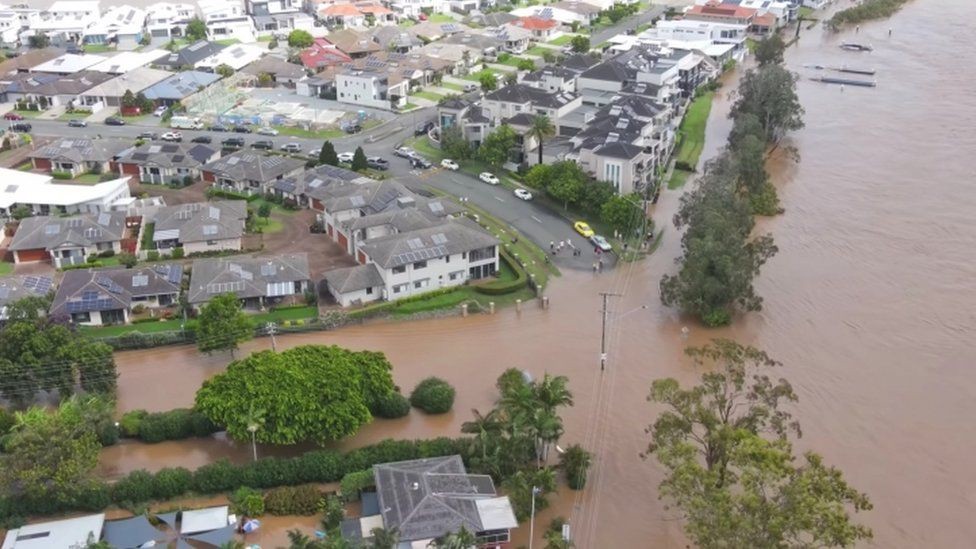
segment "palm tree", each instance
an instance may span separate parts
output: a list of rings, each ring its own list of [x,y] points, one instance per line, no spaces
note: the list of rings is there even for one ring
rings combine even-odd
[[[549,451],[552,445],[558,442],[564,431],[562,420],[557,414],[539,410],[535,415],[532,427],[536,441],[536,448],[537,466],[541,468],[542,463],[548,460]]]
[[[287,534],[289,542],[289,549],[316,549],[319,547],[319,543],[295,528],[294,530],[288,530]]]
[[[462,524],[458,532],[448,533],[436,538],[427,546],[438,549],[469,549],[475,546],[477,541],[475,535]]]
[[[371,530],[372,537],[368,545],[367,544],[368,549],[395,549],[399,541],[399,534],[397,529],[375,528]]]
[[[247,424],[247,429],[251,436],[253,457],[254,461],[257,461],[256,443],[256,433],[265,423],[265,410],[258,408],[252,402],[248,410],[245,420]]]
[[[543,164],[543,140],[554,135],[556,130],[548,116],[544,115],[536,115],[533,119],[527,135],[535,137],[538,142],[538,163]]]
[[[546,373],[543,378],[534,384],[534,390],[536,398],[542,406],[548,412],[553,413],[558,406],[572,406],[574,402],[572,394],[567,388],[568,380],[567,376],[552,376]]]
[[[474,416],[473,421],[464,422],[461,427],[461,432],[467,434],[476,434],[482,449],[482,460],[486,460],[487,446],[487,442],[490,436],[496,435],[500,432],[502,425],[499,416],[499,411],[496,409],[491,410],[488,414],[483,415],[476,409],[472,409]]]

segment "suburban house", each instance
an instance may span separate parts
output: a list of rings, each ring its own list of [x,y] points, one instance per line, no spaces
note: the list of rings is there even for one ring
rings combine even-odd
[[[204,40],[200,40],[171,53],[167,56],[156,60],[154,64],[159,67],[170,70],[180,70],[186,67],[192,67],[201,61],[217,53],[226,48],[224,45]]]
[[[491,120],[495,127],[505,122],[520,134],[520,142],[521,154],[510,159],[516,164],[537,161],[537,156],[527,154],[539,146],[536,138],[528,135],[528,130],[531,126],[533,118],[538,115],[546,115],[556,130],[556,135],[564,135],[574,133],[574,129],[568,128],[565,119],[582,105],[582,97],[574,93],[561,91],[552,93],[546,90],[520,83],[516,83],[498,89],[485,95],[481,104],[485,116]]]
[[[339,102],[388,110],[405,107],[407,99],[410,88],[410,81],[397,74],[391,75],[385,72],[370,71],[348,68],[337,72],[335,80],[336,92],[336,98]]]
[[[541,42],[545,42],[555,38],[555,34],[558,30],[559,22],[551,18],[547,19],[536,15],[522,17],[507,24],[509,25],[525,29],[531,32],[534,40]]]
[[[33,67],[47,62],[62,56],[65,52],[62,48],[48,47],[47,48],[27,50],[16,57],[4,60],[0,64],[0,80],[6,80],[7,77],[14,74],[30,72]]]
[[[43,106],[46,102],[47,107],[73,106],[85,92],[106,81],[112,79],[112,75],[86,70],[67,75],[25,74],[16,75],[6,87],[7,102],[15,102],[23,100],[29,103],[37,103]]]
[[[247,309],[258,310],[278,304],[303,302],[306,292],[313,290],[306,253],[297,253],[273,256],[251,258],[245,257],[201,259],[193,261],[190,283],[187,298],[190,304],[198,308],[217,295],[231,293],[241,300]]]
[[[267,55],[241,69],[239,72],[252,76],[255,81],[259,82],[261,75],[268,74],[273,85],[284,85],[293,86],[300,80],[306,77],[306,71],[302,66],[291,63],[286,60],[271,55]]]
[[[350,255],[354,256],[359,245],[372,239],[396,234],[400,234],[441,224],[447,219],[454,218],[462,212],[463,208],[452,202],[437,198],[404,195],[397,198],[395,202],[380,212],[346,219],[335,224],[335,240]]]
[[[127,177],[92,185],[60,184],[52,184],[52,176],[0,168],[0,177],[5,183],[0,186],[0,217],[9,218],[18,207],[27,208],[35,215],[87,213],[98,213],[127,207],[134,200],[130,195]]]
[[[689,51],[660,48],[648,45],[641,45],[591,67],[581,74],[577,81],[577,90],[583,97],[584,103],[600,106],[610,103],[626,88],[634,84],[643,84],[655,87],[663,102],[673,104],[681,101],[681,78],[679,62],[687,56],[691,55]]]
[[[56,43],[75,42],[81,39],[85,30],[89,25],[98,21],[101,15],[100,4],[99,0],[58,0],[40,14],[40,20],[35,23],[33,30],[39,33],[43,33],[52,38]]]
[[[102,45],[115,44],[118,50],[133,50],[139,47],[145,31],[146,10],[123,4],[119,6],[112,6],[97,20],[87,26],[83,33],[82,40],[83,44],[95,44]]]
[[[326,38],[319,37],[314,39],[313,45],[301,51],[300,56],[302,63],[306,68],[317,72],[323,68],[345,64],[353,59]]]
[[[78,325],[96,326],[128,323],[134,310],[139,311],[146,309],[152,310],[172,306],[178,303],[183,273],[182,265],[176,263],[168,264],[162,263],[140,268],[76,269],[65,272],[51,305],[50,316],[70,318],[71,322]]]
[[[185,3],[157,2],[147,7],[146,29],[150,36],[157,38],[169,38],[182,37],[185,33],[186,26],[196,15],[196,8],[191,4]]]
[[[583,170],[599,180],[611,183],[616,193],[624,195],[644,190],[653,177],[656,157],[645,149],[633,144],[617,140],[616,136],[611,134],[595,145],[587,141],[577,154],[577,160]]]
[[[50,292],[53,286],[53,281],[51,277],[47,276],[10,276],[0,278],[0,321],[7,320],[8,316],[8,305],[25,298],[32,297],[44,297]]]
[[[353,59],[366,56],[372,53],[378,52],[383,49],[381,45],[376,42],[369,36],[351,29],[340,29],[329,33],[327,40],[333,44],[340,50]]]
[[[98,214],[86,214],[70,217],[39,216],[26,218],[21,221],[9,247],[13,253],[15,263],[37,262],[50,260],[56,268],[65,266],[85,263],[88,256],[105,252],[121,253],[122,249],[122,240],[127,237],[126,218],[125,212],[103,212]]]
[[[247,215],[247,206],[245,201],[235,200],[223,200],[213,202],[193,203],[162,207],[147,215],[143,222],[153,224],[152,240],[156,249],[165,250],[181,247],[186,254],[223,250],[241,250]]]
[[[253,19],[258,35],[267,35],[277,31],[288,32],[294,30],[312,31],[314,26],[314,17],[302,11],[302,0],[245,0],[245,10]]]
[[[393,0],[390,4],[391,8],[398,13],[406,17],[415,18],[419,17],[423,13],[449,13],[451,9],[450,3],[446,0]]]
[[[570,25],[574,22],[584,26],[589,26],[599,19],[602,8],[591,3],[575,0],[562,0],[548,5],[552,18],[565,25]]]
[[[343,28],[356,27],[366,27],[366,16],[357,6],[351,3],[344,2],[342,3],[334,3],[326,5],[320,5],[317,12],[320,19],[330,26]]]
[[[501,25],[503,26],[491,27],[483,30],[484,34],[493,37],[501,42],[500,50],[515,54],[521,54],[531,47],[533,36],[532,31],[526,29],[522,27],[511,25]]]
[[[465,18],[465,22],[470,22],[479,27],[496,27],[504,25],[519,18],[519,17],[508,12],[501,11],[486,13],[480,12],[472,14],[469,17]]]
[[[328,185],[318,190],[317,195],[312,203],[312,209],[321,213],[318,217],[326,233],[342,247],[347,248],[347,244],[340,240],[340,234],[335,230],[339,223],[348,219],[365,216],[381,212],[395,205],[396,201],[402,197],[411,197],[415,195],[401,183],[394,180],[386,180],[380,181],[370,180],[366,182],[346,181],[333,181]]]
[[[120,107],[122,98],[127,91],[137,94],[156,84],[174,75],[170,72],[146,67],[138,67],[95,86],[82,93],[80,97],[81,105],[94,105],[99,103],[111,107]]]
[[[469,32],[471,28],[465,25],[458,23],[436,23],[431,21],[427,21],[409,27],[405,30],[421,39],[430,42],[456,34]]]
[[[46,549],[50,547],[82,547],[88,544],[91,539],[99,540],[105,523],[105,513],[82,516],[73,518],[26,525],[8,530],[2,546],[5,549]],[[43,543],[36,543],[39,539]]]
[[[36,73],[47,73],[65,76],[70,75],[88,69],[92,66],[105,61],[106,57],[97,55],[83,54],[75,54],[67,53],[58,57],[34,66],[29,72]]]
[[[386,46],[386,50],[401,54],[409,52],[424,45],[424,42],[414,35],[399,27],[395,26],[384,25],[375,27],[371,32],[372,39],[378,43]]]
[[[688,20],[705,21],[741,25],[752,26],[758,14],[757,10],[730,3],[722,3],[715,0],[710,0],[706,3],[693,5],[684,12],[684,19]]]
[[[201,176],[200,170],[203,165],[220,157],[220,149],[206,144],[155,142],[149,142],[137,147],[129,149],[119,156],[115,163],[120,174],[132,176],[143,183],[165,184],[170,183],[182,185],[187,177],[194,181],[199,180]]]
[[[208,38],[212,40],[237,39],[243,42],[252,42],[256,41],[254,24],[251,18],[245,13],[242,2],[238,0],[198,0],[199,12],[207,26]]]
[[[375,263],[334,269],[324,272],[323,286],[340,307],[348,307],[365,304],[380,300],[384,290],[385,284]]]
[[[322,212],[321,200],[329,197],[325,191],[334,183],[348,183],[361,184],[375,181],[370,178],[359,173],[339,167],[324,164],[311,169],[303,171],[297,175],[277,180],[273,183],[272,192],[278,197],[299,206],[306,206]]]
[[[202,179],[216,187],[250,194],[271,192],[275,181],[298,174],[304,170],[304,161],[293,157],[262,155],[249,151],[240,151],[208,163],[201,168]]]
[[[88,70],[108,73],[114,75],[124,75],[141,67],[153,64],[161,58],[169,56],[170,52],[164,49],[154,49],[146,51],[128,51],[115,54],[101,62],[88,67]]]
[[[438,43],[463,45],[473,50],[478,52],[474,59],[469,60],[473,63],[484,60],[495,60],[499,52],[503,50],[507,51],[507,40],[503,37],[493,32],[497,29],[477,29],[470,32],[452,35],[441,40]]]
[[[252,45],[244,44],[234,44],[199,61],[193,66],[197,69],[207,71],[216,72],[217,67],[224,65],[228,66],[236,71],[257,60],[264,56],[268,49]]]
[[[185,71],[176,74],[143,90],[144,95],[159,105],[168,106],[174,105],[204,89],[221,78],[218,74],[199,71]]]
[[[468,475],[460,456],[454,455],[373,465],[373,471],[378,501],[377,509],[379,514],[344,520],[341,527],[343,537],[355,544],[370,538],[373,529],[380,528],[398,531],[400,542],[411,547],[426,547],[436,538],[459,531],[463,527],[475,535],[477,547],[484,549],[502,549],[509,546],[510,530],[518,525],[508,496],[498,496],[490,475]]]
[[[549,65],[542,68],[524,75],[520,82],[525,85],[540,89],[550,93],[571,92],[575,92],[578,73],[557,65]]]
[[[35,170],[45,171],[55,173],[68,173],[72,178],[87,173],[108,173],[112,171],[110,164],[115,159],[124,151],[132,147],[131,143],[127,140],[110,138],[100,139],[76,138],[63,138],[36,150],[28,156]]]
[[[489,132],[491,125],[491,120],[484,112],[482,107],[460,98],[450,98],[439,103],[437,107],[438,111],[438,116],[437,120],[442,132],[454,126],[460,127],[462,136],[475,147],[479,146]]]
[[[647,43],[658,43],[666,47],[700,51],[720,65],[730,59],[741,60],[746,52],[746,40],[748,36],[748,27],[743,25],[706,21],[684,20],[658,21],[655,27],[646,30],[636,36],[639,41]]]

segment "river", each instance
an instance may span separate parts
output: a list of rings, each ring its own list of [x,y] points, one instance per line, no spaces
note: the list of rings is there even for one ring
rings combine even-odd
[[[433,419],[415,412],[403,420],[374,422],[342,447],[364,444],[386,437],[408,438],[455,434],[472,409],[492,406],[494,377],[509,366],[569,375],[577,404],[566,415],[565,443],[582,442],[598,450],[597,464],[583,498],[565,490],[539,521],[540,529],[557,513],[570,518],[578,547],[683,547],[687,544],[675,515],[656,497],[661,468],[637,456],[647,443],[644,429],[657,412],[645,399],[651,380],[667,375],[691,382],[696,374],[682,354],[683,346],[700,344],[712,337],[729,337],[760,347],[785,364],[780,373],[792,382],[800,398],[795,411],[805,433],[797,448],[817,450],[874,500],[874,510],[859,517],[874,530],[877,548],[970,547],[976,537],[976,470],[970,464],[976,451],[976,431],[971,418],[976,400],[976,285],[976,194],[971,190],[976,168],[976,94],[973,90],[976,49],[970,46],[973,11],[969,0],[915,0],[893,18],[834,36],[811,30],[787,53],[787,64],[806,78],[815,74],[803,64],[869,66],[878,69],[878,89],[840,88],[802,79],[798,85],[807,126],[790,138],[803,157],[799,165],[777,155],[769,164],[787,213],[761,222],[760,230],[773,232],[780,251],[763,270],[757,285],[765,310],[739,318],[730,330],[706,330],[660,305],[657,282],[681,252],[676,232],[670,226],[661,247],[649,260],[600,275],[567,271],[551,288],[552,308],[410,323],[385,323],[278,339],[282,347],[314,342],[385,351],[394,365],[396,382],[407,390],[428,374],[443,376],[458,387],[456,411]],[[199,383],[225,366],[228,356],[201,357],[190,348],[165,348],[120,354],[120,409],[162,409],[191,404]],[[142,467],[195,466],[219,457],[248,460],[248,449],[217,439],[150,445],[126,444],[105,450],[101,470],[110,475]],[[624,293],[611,303],[615,316],[627,315],[612,323],[608,370],[599,372],[600,291]],[[725,141],[729,100],[723,91],[710,116],[706,157]],[[680,192],[665,192],[654,214],[660,226],[671,218]],[[836,45],[847,38],[875,45],[871,54],[844,53]],[[248,343],[245,351],[269,346],[267,339]],[[523,527],[515,542],[528,539]]]

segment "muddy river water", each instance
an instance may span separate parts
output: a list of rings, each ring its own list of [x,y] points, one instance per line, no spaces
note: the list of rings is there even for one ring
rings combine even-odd
[[[876,507],[862,519],[874,529],[877,547],[971,547],[976,539],[976,467],[976,430],[972,417],[976,404],[976,133],[976,49],[970,45],[975,11],[969,0],[915,0],[889,21],[863,25],[855,39],[875,45],[873,54],[844,53],[836,45],[854,34],[826,35],[810,30],[788,54],[786,63],[804,77],[798,85],[808,126],[791,138],[803,158],[796,164],[777,157],[770,164],[787,213],[761,223],[760,229],[772,232],[781,251],[764,269],[757,285],[765,310],[738,319],[731,329],[709,331],[659,305],[658,281],[680,253],[678,236],[671,226],[660,249],[649,260],[600,275],[567,271],[551,288],[552,310],[502,311],[498,315],[352,327],[341,331],[279,338],[280,346],[322,343],[385,351],[394,365],[396,382],[407,390],[428,374],[443,376],[458,388],[456,411],[433,419],[414,413],[404,420],[375,422],[342,446],[361,445],[387,437],[405,438],[455,434],[471,408],[487,409],[493,403],[493,380],[507,366],[569,375],[577,405],[566,414],[566,443],[582,442],[597,450],[597,465],[584,496],[563,492],[540,524],[557,514],[571,518],[578,547],[685,547],[679,523],[656,495],[661,469],[638,455],[647,442],[644,430],[657,411],[645,401],[650,381],[666,375],[689,381],[696,376],[681,349],[721,335],[763,348],[785,364],[781,371],[794,385],[801,399],[795,411],[805,430],[799,449],[815,449],[844,471],[853,484],[870,495]],[[120,353],[120,408],[160,410],[189,405],[200,382],[224,368],[228,356],[203,357],[188,347]],[[152,445],[124,444],[105,450],[101,470],[111,477],[135,469],[180,465],[194,467],[221,457],[246,461],[250,449],[219,439]],[[845,65],[877,68],[878,89],[841,88],[809,81],[805,64]],[[599,372],[600,296],[603,290],[625,294],[614,302],[608,371]],[[706,157],[720,147],[728,130],[728,97],[717,99],[710,122]],[[655,213],[658,223],[667,223],[676,208],[679,192],[664,193]],[[250,341],[244,351],[268,347],[269,340]],[[261,448],[263,454],[296,452]]]

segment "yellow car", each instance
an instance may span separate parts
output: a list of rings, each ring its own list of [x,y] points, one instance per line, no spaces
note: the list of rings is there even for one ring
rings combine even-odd
[[[595,233],[586,222],[580,221],[574,222],[574,229],[581,235],[586,238],[592,237]]]

